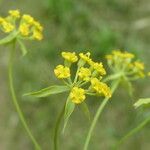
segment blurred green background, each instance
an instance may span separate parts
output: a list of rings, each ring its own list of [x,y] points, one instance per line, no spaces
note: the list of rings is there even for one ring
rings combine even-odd
[[[44,27],[44,40],[40,42],[27,42],[26,45],[29,52],[27,56],[22,58],[19,50],[15,59],[15,70],[14,74],[16,91],[18,95],[20,105],[34,134],[44,150],[52,149],[54,128],[57,117],[62,108],[65,101],[65,96],[57,95],[46,98],[37,99],[29,97],[22,97],[23,94],[27,92],[40,89],[59,82],[53,74],[53,70],[56,65],[62,63],[62,59],[59,54],[63,50],[81,52],[88,50],[92,53],[93,59],[99,60],[103,60],[105,54],[110,52],[114,49],[124,49],[134,53],[145,62],[147,69],[150,69],[150,19],[150,0],[77,0],[73,1],[69,0],[17,0],[13,1],[7,0],[0,0],[0,16],[6,16],[9,9],[19,9],[22,13],[26,13],[30,14],[40,21]],[[148,112],[140,109],[135,111],[133,104],[139,97],[150,97],[150,84],[149,79],[142,79],[134,84],[134,99],[130,98],[125,89],[119,88],[104,111],[102,116],[99,120],[91,140],[89,150],[110,150],[112,145],[124,134],[142,120]],[[19,121],[19,119],[11,100],[9,92],[7,72],[8,60],[8,55],[11,47],[1,47],[0,48],[0,122],[0,150],[34,150],[33,146]],[[68,124],[65,134],[60,137],[60,150],[78,150],[82,149],[83,145],[90,123],[80,110],[77,108],[73,114]],[[122,150],[150,150],[150,126],[146,126],[143,130],[127,141],[118,149]],[[93,116],[102,99],[90,97],[86,100],[93,118]]]

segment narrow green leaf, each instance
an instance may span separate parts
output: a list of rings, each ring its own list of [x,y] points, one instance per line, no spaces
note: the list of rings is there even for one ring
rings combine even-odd
[[[70,99],[69,97],[66,102],[65,110],[64,115],[64,122],[63,133],[64,133],[66,126],[70,117],[74,110],[75,106],[75,105]]]
[[[80,107],[86,117],[90,120],[91,120],[91,117],[90,112],[86,103],[84,102],[83,101],[80,105]]]
[[[46,97],[50,95],[55,94],[62,93],[70,90],[69,87],[65,86],[61,86],[55,85],[53,86],[52,86],[39,90],[41,91],[31,92],[24,95],[25,96],[29,96],[42,97]]]
[[[134,105],[135,108],[137,108],[143,105],[149,105],[150,103],[150,98],[141,98],[143,99],[139,99]]]
[[[22,53],[23,57],[24,56],[27,54],[27,50],[24,44],[21,40],[17,39],[19,40],[17,40],[20,46]]]
[[[16,38],[17,34],[17,32],[14,32],[10,34],[4,38],[0,40],[0,45],[8,44],[10,42]]]

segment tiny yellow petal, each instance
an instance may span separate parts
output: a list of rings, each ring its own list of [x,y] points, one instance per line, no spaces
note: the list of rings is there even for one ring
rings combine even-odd
[[[10,10],[9,13],[12,17],[16,18],[20,18],[20,11],[18,10]]]
[[[54,70],[54,72],[57,78],[62,79],[70,77],[70,69],[67,67],[62,66],[64,65],[60,65],[56,66],[56,68]]]
[[[100,95],[104,95],[106,97],[110,98],[111,96],[111,91],[109,87],[108,88],[107,84],[104,83],[99,81],[97,78],[93,78],[92,80],[91,78],[91,86],[94,91],[98,94]]]
[[[19,28],[19,33],[20,31],[21,35],[26,36],[28,36],[30,32],[30,29],[28,24],[24,23],[22,24],[21,24]]]
[[[75,53],[76,52],[70,53],[72,52],[62,52],[61,54],[64,59],[72,63],[76,62],[78,59],[78,58]]]
[[[41,40],[43,39],[43,36],[41,32],[37,30],[34,30],[33,33],[33,38],[40,41]]]
[[[85,99],[86,98],[85,95],[85,90],[81,88],[77,87],[73,87],[70,94],[70,98],[72,102],[78,104],[82,103]]]

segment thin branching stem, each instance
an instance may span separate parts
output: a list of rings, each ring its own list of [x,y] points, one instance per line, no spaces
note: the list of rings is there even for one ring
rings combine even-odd
[[[12,97],[13,102],[17,112],[19,116],[21,122],[25,129],[28,134],[28,135],[30,138],[35,147],[36,150],[41,150],[41,148],[35,139],[30,130],[25,120],[24,116],[18,103],[18,102],[15,91],[14,87],[13,78],[12,71],[13,73],[13,60],[15,56],[14,57],[15,51],[15,42],[14,40],[13,47],[13,48],[10,53],[9,62],[8,74],[9,78],[9,84],[10,90]]]
[[[88,132],[84,146],[84,148],[82,149],[87,150],[88,148],[88,147],[92,134],[98,120],[98,119],[100,116],[107,103],[109,100],[110,99],[106,97],[100,105],[97,111],[91,124],[90,128]],[[120,81],[120,79],[119,79],[115,81],[114,81],[111,88],[112,94],[113,94],[116,89],[117,88]]]

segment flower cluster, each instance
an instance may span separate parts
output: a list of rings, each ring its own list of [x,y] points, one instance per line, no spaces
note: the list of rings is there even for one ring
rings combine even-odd
[[[144,64],[141,62],[135,59],[135,58],[134,54],[130,53],[125,51],[126,52],[123,52],[119,50],[115,50],[111,52],[113,53],[109,55],[106,55],[106,58],[109,66],[111,70],[115,73],[120,72],[118,73],[122,73],[122,75],[126,76],[129,80],[132,79],[130,80],[134,79],[133,80],[140,78],[143,78],[145,76],[144,69]]]
[[[16,33],[18,38],[29,39],[42,40],[43,36],[42,34],[43,28],[39,22],[34,19],[34,18],[27,14],[25,14],[21,15],[19,10],[11,10],[8,12],[9,14],[8,16],[4,18],[0,17],[0,29],[5,33]]]
[[[80,53],[78,57],[75,52],[62,52],[62,56],[64,59],[64,65],[58,65],[54,70],[54,72],[57,78],[62,80],[65,83],[70,86],[70,96],[69,94],[70,99],[72,102],[77,104],[81,103],[85,100],[86,96],[84,95],[88,94],[93,95],[104,96],[109,98],[111,97],[111,93],[110,88],[106,85],[108,84],[103,83],[102,80],[101,80],[106,73],[102,63],[95,62],[90,58],[90,54],[89,52],[85,54],[84,53]],[[75,75],[71,74],[71,65],[74,63],[78,64],[77,65],[77,69]],[[73,79],[74,77],[74,81]]]

